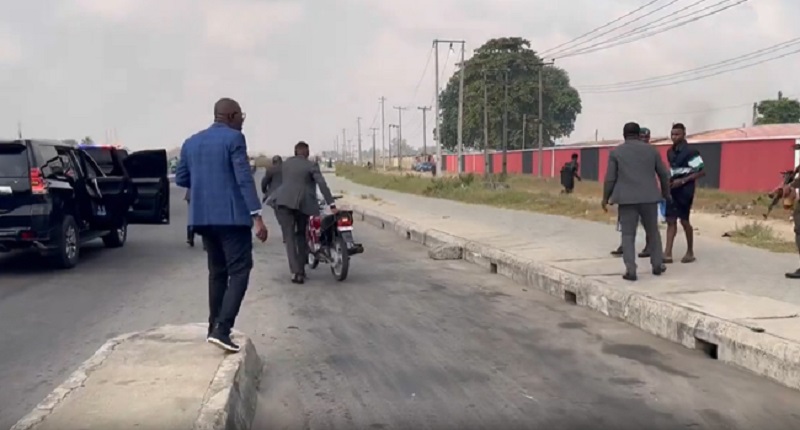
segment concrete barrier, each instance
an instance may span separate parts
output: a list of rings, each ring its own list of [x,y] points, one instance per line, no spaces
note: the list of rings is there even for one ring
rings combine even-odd
[[[207,324],[190,324],[177,326],[167,326],[147,331],[127,334],[111,339],[32,411],[13,426],[11,430],[66,430],[70,429],[105,430],[113,428],[211,430],[249,430],[255,413],[258,384],[262,369],[261,361],[251,340],[239,332],[233,332],[233,337],[243,348],[238,354],[228,354],[205,342]]]
[[[794,389],[800,389],[800,344],[749,327],[738,322],[721,319],[689,308],[640,293],[620,290],[585,277],[515,255],[499,249],[433,229],[427,229],[410,221],[353,204],[348,206],[366,222],[427,246],[455,245],[463,248],[463,259],[486,268],[490,272],[506,276],[517,282],[561,298],[572,304],[586,307],[613,318],[624,321],[649,333],[680,344],[688,348],[701,350],[713,358],[751,371]]]

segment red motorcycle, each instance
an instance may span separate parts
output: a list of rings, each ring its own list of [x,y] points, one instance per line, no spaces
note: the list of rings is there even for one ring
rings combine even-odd
[[[329,264],[334,278],[338,281],[343,281],[347,278],[349,270],[350,256],[365,252],[363,245],[355,242],[353,235],[353,211],[340,210],[335,214],[327,213],[325,201],[319,201],[321,214],[310,217],[306,233],[309,252],[308,263],[311,269],[316,269],[321,262]],[[334,196],[335,200],[343,196]]]

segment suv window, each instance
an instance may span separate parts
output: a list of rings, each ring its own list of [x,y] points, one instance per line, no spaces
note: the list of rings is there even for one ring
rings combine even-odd
[[[42,170],[42,175],[46,178],[51,178],[55,172],[63,172],[64,168],[63,164],[55,147],[51,145],[43,144],[35,144],[35,142],[33,147],[37,156],[36,157],[36,165]]]
[[[113,171],[115,166],[111,149],[107,148],[95,147],[84,147],[83,150],[87,153],[94,159],[97,164],[106,175],[110,175]]]
[[[85,175],[87,179],[92,179],[105,176],[102,170],[98,165],[94,159],[90,156],[84,151],[78,151],[80,159],[80,164]]]
[[[28,177],[29,173],[29,166],[27,146],[20,142],[5,142],[0,144],[0,177],[13,178],[21,178]]]

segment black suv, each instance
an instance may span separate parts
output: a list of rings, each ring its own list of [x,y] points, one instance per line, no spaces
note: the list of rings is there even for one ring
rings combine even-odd
[[[0,141],[0,252],[29,248],[33,248],[52,259],[60,268],[72,268],[78,263],[81,244],[100,237],[108,248],[122,247],[126,241],[128,224],[169,224],[169,180],[167,174],[167,154],[165,150],[150,150],[121,155],[115,148],[108,147],[112,166],[104,169],[82,148],[64,141],[18,140],[14,141]]]

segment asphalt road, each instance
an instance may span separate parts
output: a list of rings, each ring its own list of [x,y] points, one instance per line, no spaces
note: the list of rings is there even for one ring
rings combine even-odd
[[[564,428],[586,424],[594,428],[707,428],[711,429],[800,428],[800,394],[642,333],[635,329],[536,292],[462,262],[435,262],[427,259],[423,248],[371,227],[357,224],[357,234],[368,250],[354,259],[349,280],[336,284],[325,266],[310,272],[311,278],[304,286],[291,285],[279,234],[273,223],[269,243],[255,245],[256,267],[237,327],[251,334],[266,363],[255,428],[297,429],[404,428],[436,429],[455,428]],[[111,336],[165,324],[206,320],[205,256],[200,247],[189,250],[184,243],[185,205],[176,192],[171,225],[131,227],[129,242],[123,249],[107,250],[100,243],[87,249],[78,268],[60,273],[41,268],[41,261],[24,254],[0,258],[0,429],[9,428]]]

